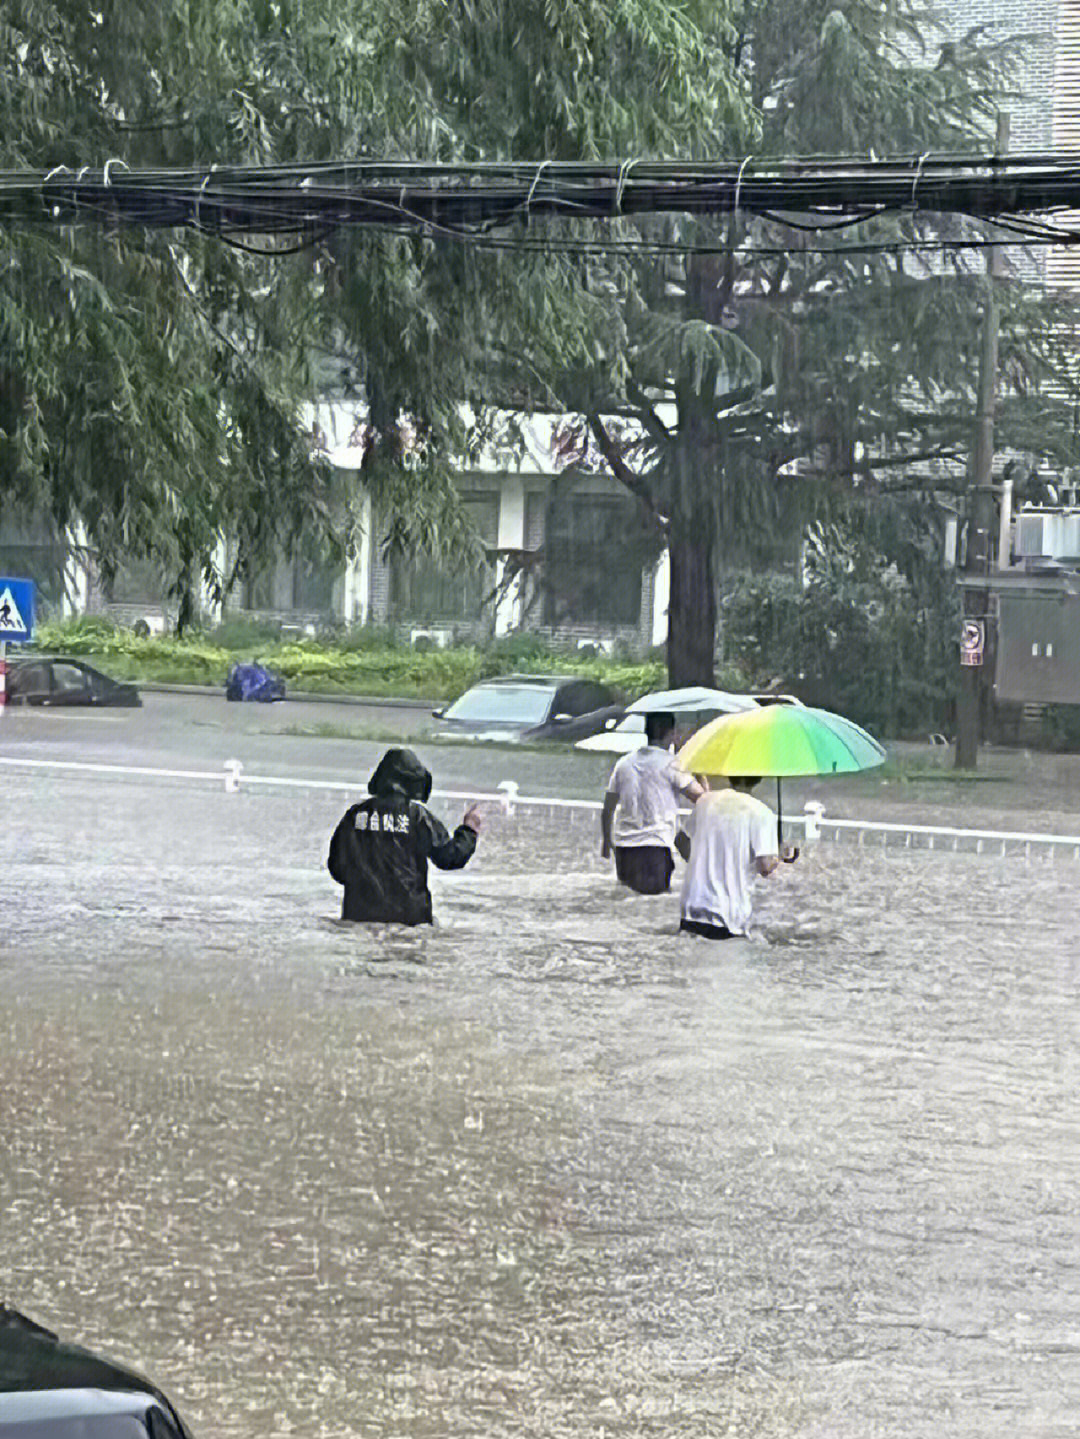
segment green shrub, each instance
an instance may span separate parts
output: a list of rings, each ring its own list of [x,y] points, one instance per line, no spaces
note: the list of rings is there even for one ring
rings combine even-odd
[[[239,617],[225,619],[221,624],[209,631],[205,638],[224,650],[246,650],[252,647],[276,643],[280,636],[280,622],[263,621]]]
[[[1046,707],[1043,717],[1043,731],[1046,741],[1052,749],[1060,752],[1071,753],[1080,752],[1080,706],[1054,704]]]
[[[885,584],[853,583],[840,590],[824,584],[800,585],[790,578],[746,581],[725,596],[722,607],[725,650],[759,688],[776,681],[806,701],[844,714],[887,739],[949,728],[957,673],[955,596],[950,592],[938,607],[916,605],[910,590]]]
[[[485,665],[496,666],[491,673],[504,673],[516,670],[526,670],[537,666],[550,670],[559,660],[564,659],[543,637],[527,631],[518,631],[496,638],[484,649]]]
[[[35,637],[37,646],[43,649],[62,645],[75,653],[74,645],[91,645],[112,640],[123,632],[114,621],[105,616],[88,615],[69,619],[50,620],[37,626]]]
[[[332,647],[346,653],[395,650],[402,647],[396,631],[389,626],[362,625],[344,628],[333,638]]]

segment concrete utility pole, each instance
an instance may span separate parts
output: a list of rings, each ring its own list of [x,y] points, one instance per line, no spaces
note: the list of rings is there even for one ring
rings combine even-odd
[[[983,317],[975,430],[971,466],[970,505],[964,573],[969,576],[987,577],[994,557],[994,501],[992,479],[994,444],[994,416],[997,392],[1000,313],[995,283],[1003,273],[1002,249],[994,244],[986,250],[986,299]],[[958,691],[955,768],[976,769],[981,736],[983,699],[987,686],[985,667],[989,588],[980,586],[963,589],[963,616],[982,631],[983,640],[976,663],[970,662],[975,650],[969,649],[966,658],[962,652]],[[1008,151],[1010,116],[1002,112],[997,121],[996,155],[1001,156]]]

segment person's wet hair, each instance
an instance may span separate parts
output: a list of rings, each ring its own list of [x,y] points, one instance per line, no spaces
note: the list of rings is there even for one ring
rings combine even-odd
[[[669,712],[653,712],[645,715],[645,728],[646,738],[649,744],[655,745],[669,739],[674,732],[676,727],[675,716]]]
[[[729,783],[734,788],[750,791],[762,781],[760,776],[752,777],[748,776],[730,776]]]

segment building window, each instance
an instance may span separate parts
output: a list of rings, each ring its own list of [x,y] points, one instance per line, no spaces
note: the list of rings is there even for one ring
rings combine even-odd
[[[35,523],[22,526],[7,518],[0,520],[0,574],[30,578],[37,584],[42,607],[61,604],[63,598],[64,586],[65,545],[46,522]]]
[[[306,536],[298,543],[292,560],[292,608],[297,611],[329,615],[333,608],[333,589],[342,567],[341,560],[331,561],[322,547]]]
[[[390,561],[389,590],[391,616],[398,621],[475,623],[483,617],[484,603],[491,595],[495,581],[495,567],[490,559],[479,566],[468,566],[456,569],[452,563],[427,556],[394,555]],[[462,502],[490,556],[497,545],[499,502],[497,493],[463,495]]]
[[[554,496],[548,506],[544,554],[544,625],[554,628],[578,625],[597,627],[635,627],[640,623],[644,551],[638,540],[641,526],[635,505],[630,499],[615,495],[569,494]]]
[[[270,563],[246,578],[241,588],[241,600],[243,609],[253,611],[271,611],[275,609],[275,585],[276,563]]]
[[[330,615],[333,611],[333,590],[342,568],[342,561],[329,554],[323,541],[318,537],[303,535],[298,539],[292,552],[263,563],[260,568],[248,574],[240,590],[241,607],[247,610],[276,614]]]
[[[106,598],[109,604],[137,604],[149,607],[162,605],[168,588],[162,568],[153,559],[125,557],[118,566],[116,573],[107,591]]]

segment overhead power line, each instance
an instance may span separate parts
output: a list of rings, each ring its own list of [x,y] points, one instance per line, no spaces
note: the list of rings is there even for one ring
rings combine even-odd
[[[658,215],[766,217],[801,230],[828,231],[907,211],[999,222],[1023,243],[1080,243],[1070,212],[1080,211],[1080,156],[1045,153],[1020,156],[929,155],[879,160],[836,158],[742,160],[712,164],[632,160],[608,164],[545,162],[535,164],[437,165],[418,162],[348,161],[305,166],[217,167],[199,170],[132,170],[115,160],[100,169],[0,172],[0,226],[91,225],[148,229],[189,228],[235,243],[260,236],[302,241],[343,228],[364,227],[443,234],[470,240],[514,240],[530,219],[598,221]]]

